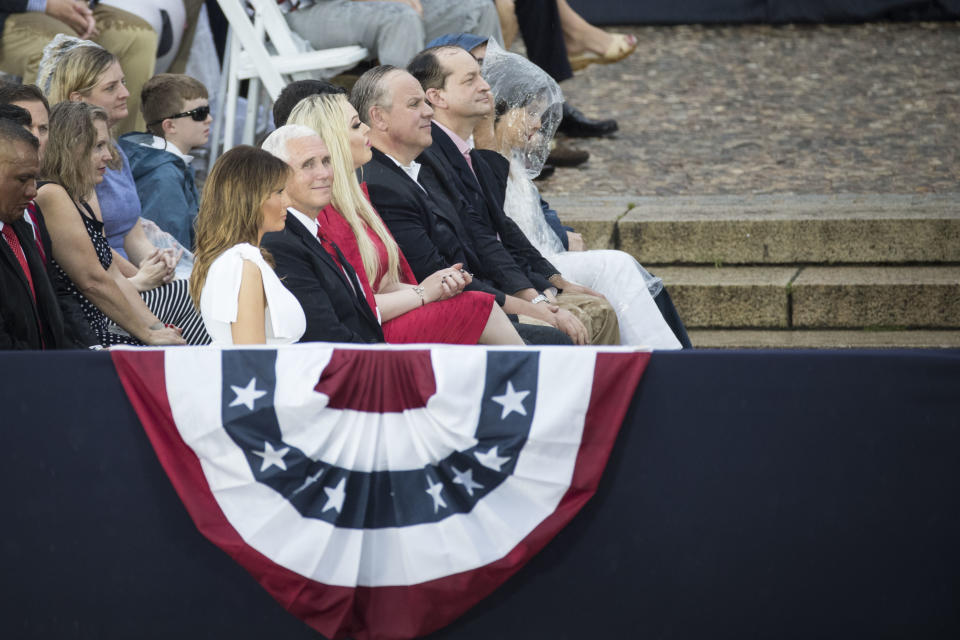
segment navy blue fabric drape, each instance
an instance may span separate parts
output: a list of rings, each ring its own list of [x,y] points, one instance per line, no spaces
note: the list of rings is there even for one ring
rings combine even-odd
[[[654,353],[595,498],[547,548],[498,591],[434,638],[527,638],[960,637],[956,595],[960,590],[960,512],[955,505],[960,482],[960,352],[692,352]],[[0,638],[23,638],[318,637],[271,599],[254,580],[196,531],[155,457],[105,352],[0,353],[0,423],[4,443],[0,476],[7,503],[0,555]]]

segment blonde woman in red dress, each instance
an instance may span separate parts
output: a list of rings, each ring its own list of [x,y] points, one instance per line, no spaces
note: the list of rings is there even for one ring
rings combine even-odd
[[[462,290],[472,279],[467,271],[460,270],[460,281],[442,280],[445,294],[435,301],[427,299],[428,290],[418,284],[411,269],[392,236],[372,206],[365,188],[357,179],[356,170],[370,160],[372,154],[367,132],[369,128],[359,120],[357,113],[343,94],[321,94],[304,99],[292,111],[286,123],[305,125],[317,132],[324,141],[330,153],[334,174],[331,204],[322,210],[318,218],[326,233],[339,247],[360,278],[369,304],[380,316],[386,342],[394,343],[524,344],[508,318],[489,293]],[[421,305],[407,311],[408,304],[395,304],[402,292],[404,303],[412,293],[420,297]]]

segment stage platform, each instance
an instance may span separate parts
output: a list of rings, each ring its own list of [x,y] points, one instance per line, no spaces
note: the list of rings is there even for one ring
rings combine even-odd
[[[960,351],[736,352],[693,351],[654,354],[636,393],[596,496],[540,554],[490,597],[433,638],[739,638],[960,637],[960,511],[956,508],[960,477]],[[274,602],[246,572],[199,534],[164,474],[123,391],[108,353],[4,353],[0,353],[5,454],[0,475],[9,500],[3,544],[0,638],[317,638],[316,634]]]

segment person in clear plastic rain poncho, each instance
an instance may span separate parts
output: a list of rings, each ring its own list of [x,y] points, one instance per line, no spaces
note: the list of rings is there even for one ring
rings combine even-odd
[[[602,293],[616,310],[623,344],[644,345],[657,349],[678,349],[689,344],[686,333],[660,280],[649,273],[629,254],[613,250],[566,251],[556,231],[547,221],[539,192],[532,181],[540,172],[549,153],[549,145],[561,118],[563,98],[559,86],[541,69],[521,56],[506,51],[490,42],[483,61],[482,75],[490,85],[495,99],[494,134],[497,151],[509,160],[509,173],[506,183],[504,210],[520,227],[534,246],[569,279]],[[665,296],[658,308],[654,296]],[[673,327],[664,319],[671,316]]]

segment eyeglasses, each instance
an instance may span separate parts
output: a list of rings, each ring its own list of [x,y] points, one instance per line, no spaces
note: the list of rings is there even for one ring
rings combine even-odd
[[[201,122],[205,121],[210,113],[210,109],[209,105],[204,105],[188,111],[180,113],[149,123],[147,125],[152,126],[160,123],[167,119],[175,119],[185,117],[191,117],[194,121]]]

